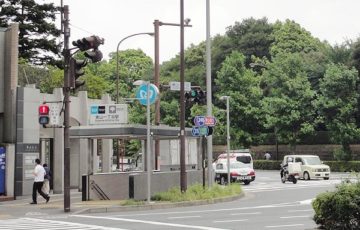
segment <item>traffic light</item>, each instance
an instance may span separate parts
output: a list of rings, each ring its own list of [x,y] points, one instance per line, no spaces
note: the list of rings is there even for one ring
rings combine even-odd
[[[205,104],[206,102],[206,92],[200,89],[193,89],[189,92],[186,92],[185,94],[185,98],[187,102],[191,102],[199,104]]]
[[[104,44],[104,39],[94,35],[92,36],[76,40],[71,43],[78,48],[79,48],[80,51],[86,51],[84,55],[88,58],[94,63],[101,61],[103,56],[102,52],[97,48],[102,44]]]
[[[94,35],[92,36],[80,39],[76,40],[78,41],[73,41],[72,44],[80,49],[80,51],[86,51],[90,49],[98,49],[98,47],[102,44],[104,44],[104,39],[101,38],[97,36]]]
[[[48,105],[44,104],[42,105],[40,105],[38,109],[39,115],[39,124],[43,125],[44,127],[47,123],[48,125],[50,120],[49,114],[50,110]]]
[[[85,81],[77,79],[80,77],[85,74],[85,72],[82,68],[86,66],[87,65],[87,61],[85,60],[77,60],[73,58],[70,58],[70,86],[72,89],[76,89],[85,84]]]

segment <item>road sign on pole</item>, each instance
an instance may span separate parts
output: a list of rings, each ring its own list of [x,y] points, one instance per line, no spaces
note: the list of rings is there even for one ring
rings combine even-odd
[[[147,105],[147,93],[148,89],[147,84],[142,84],[139,88],[136,94],[136,97],[142,105]],[[153,84],[149,84],[149,100],[150,104],[153,104],[156,100],[159,93],[159,91],[157,87]]]
[[[170,87],[170,90],[175,91],[180,91],[180,82],[171,82],[169,83]],[[184,82],[184,91],[191,91],[191,82]]]

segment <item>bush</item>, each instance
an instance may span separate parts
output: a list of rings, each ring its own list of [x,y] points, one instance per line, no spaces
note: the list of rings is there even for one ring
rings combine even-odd
[[[255,160],[254,163],[254,169],[269,170],[280,170],[280,165],[282,161],[270,160]]]
[[[156,193],[152,198],[152,200],[159,201],[181,202],[182,201],[206,200],[224,197],[237,195],[241,193],[241,186],[237,183],[229,186],[225,186],[225,187],[215,184],[210,188],[207,187],[203,188],[202,184],[196,184],[189,187],[185,193],[181,193],[180,187],[174,187],[165,192]]]
[[[331,230],[345,230],[360,229],[360,183],[359,181],[356,183],[350,183],[344,182],[340,185],[337,186],[335,192],[329,192],[323,193],[317,196],[312,205],[315,211],[314,221],[323,228]]]

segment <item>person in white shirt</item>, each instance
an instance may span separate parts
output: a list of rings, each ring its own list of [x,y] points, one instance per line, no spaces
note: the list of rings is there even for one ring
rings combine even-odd
[[[44,181],[44,177],[46,173],[45,170],[41,164],[41,163],[40,159],[36,159],[35,162],[36,162],[36,166],[34,170],[33,175],[35,176],[33,186],[32,199],[33,201],[29,204],[37,204],[37,191],[46,201],[47,204],[49,202],[50,196],[44,193],[42,190],[43,185]]]

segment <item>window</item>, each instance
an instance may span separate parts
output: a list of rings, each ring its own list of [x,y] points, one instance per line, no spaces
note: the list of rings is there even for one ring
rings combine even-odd
[[[245,164],[247,164],[251,163],[251,157],[249,156],[238,156],[237,155],[236,160]]]
[[[216,169],[223,169],[223,164],[221,163],[216,165]]]

